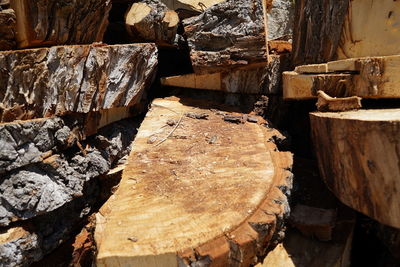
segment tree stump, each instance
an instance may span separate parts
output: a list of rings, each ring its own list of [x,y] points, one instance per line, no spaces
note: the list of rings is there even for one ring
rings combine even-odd
[[[186,99],[169,98],[167,99],[156,99],[140,128],[118,189],[99,212],[95,236],[98,247],[97,266],[192,266],[197,264],[203,266],[248,266],[262,260],[269,246],[274,246],[281,233],[283,220],[289,209],[285,194],[290,190],[292,157],[289,152],[278,152],[272,140],[274,135],[279,133],[261,125],[262,119],[257,123],[246,122],[244,114],[214,110],[215,106],[203,101]],[[226,121],[226,117],[236,117],[242,119]]]
[[[319,168],[326,184],[341,201],[352,208],[369,216],[381,223],[395,227],[400,228],[400,208],[398,204],[400,199],[400,118],[400,109],[387,109],[383,110],[367,110],[336,113],[310,113],[312,133],[315,148],[319,162]]]

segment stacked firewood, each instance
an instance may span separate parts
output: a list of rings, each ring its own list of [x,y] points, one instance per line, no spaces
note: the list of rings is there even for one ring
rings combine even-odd
[[[147,0],[137,1],[85,0],[71,1],[41,0],[35,1],[1,0],[0,5],[0,226],[3,230],[0,236],[0,262],[8,266],[23,266],[39,260],[71,236],[84,217],[91,212],[101,191],[98,181],[107,176],[128,152],[135,133],[135,128],[119,120],[131,117],[142,110],[144,97],[154,80],[158,63],[158,49],[174,49],[182,45],[189,47],[193,74],[162,79],[164,85],[255,94],[280,94],[281,72],[287,68],[292,36],[293,1],[229,0],[190,1],[186,0]],[[103,43],[105,33],[115,26],[108,23],[112,5],[125,5],[123,34],[127,36],[125,44],[109,45]]]

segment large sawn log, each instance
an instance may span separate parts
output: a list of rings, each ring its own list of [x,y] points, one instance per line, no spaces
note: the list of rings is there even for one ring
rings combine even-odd
[[[108,15],[111,8],[111,0],[87,0],[69,1],[47,0],[37,0],[33,1],[27,0],[13,0],[10,2],[12,10],[14,8],[17,18],[17,34],[16,36],[19,48],[69,44],[88,44],[101,41],[108,22]]]
[[[400,2],[391,0],[300,0],[296,2],[296,13],[293,43],[293,63],[296,65],[327,62],[331,60],[371,56],[386,56],[395,55],[400,53],[400,49],[398,45],[400,41],[399,25],[400,19],[397,15],[400,9]]]
[[[331,191],[344,203],[352,208],[365,214],[382,223],[393,227],[400,228],[400,151],[400,109],[385,109],[381,110],[366,110],[335,113],[310,113],[312,133],[315,148],[318,158],[320,170],[325,182]]]
[[[169,10],[164,4],[157,0],[143,0],[133,4],[130,8],[125,17],[125,22],[127,31],[132,40],[151,41],[161,45],[166,44],[172,44],[174,43],[178,27],[179,19],[177,13],[173,10]]]
[[[98,217],[95,236],[98,247],[97,266],[249,266],[263,259],[269,247],[275,245],[282,233],[282,223],[288,211],[288,204],[286,194],[290,191],[292,175],[290,171],[292,163],[292,154],[287,152],[278,152],[272,140],[277,131],[269,130],[260,123],[245,122],[245,114],[225,112],[212,109],[218,107],[207,102],[184,99],[168,98],[170,99],[156,99],[139,130],[117,191],[101,209]]]
[[[267,57],[268,53],[266,47],[264,11],[262,0],[228,0],[212,6],[204,11],[201,15],[183,21],[189,46],[191,50],[190,54],[194,71],[201,74],[223,71],[228,69],[253,63],[267,61]]]
[[[0,53],[0,122],[12,121],[16,119],[22,120],[63,115],[71,112],[86,113],[119,107],[131,106],[139,102],[144,91],[152,82],[157,64],[157,47],[153,44],[134,44],[130,45],[101,46],[93,45],[62,46],[16,51],[6,51]]]

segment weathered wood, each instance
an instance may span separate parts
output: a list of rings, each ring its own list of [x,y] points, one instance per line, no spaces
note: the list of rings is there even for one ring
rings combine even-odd
[[[280,56],[270,56],[270,59],[268,63],[262,63],[252,64],[248,66],[225,72],[220,72],[208,74],[190,74],[161,78],[161,85],[170,86],[190,88],[212,90],[218,90],[233,93],[260,94],[279,94],[281,91],[281,75],[282,71],[288,68],[288,58],[285,54]]]
[[[353,111],[337,113],[311,113],[312,136],[319,163],[320,171],[328,187],[343,203],[385,224],[395,227],[400,228],[400,208],[398,204],[400,197],[400,134],[400,109],[389,109],[385,110],[373,110]]]
[[[276,146],[271,142],[274,132],[256,123],[237,124],[224,121],[219,112],[210,109],[215,107],[209,103],[192,101],[188,99],[156,99],[140,128],[118,189],[110,199],[100,210],[99,218],[103,218],[103,222],[98,222],[95,236],[98,247],[97,266],[170,266],[202,264],[220,266],[226,266],[234,263],[240,266],[248,266],[262,259],[272,238],[280,236],[279,231],[288,204],[284,192],[289,192],[291,185],[291,174],[289,170],[292,162],[290,153],[276,151]],[[184,116],[185,113],[208,114],[207,119],[195,119]]]
[[[361,104],[361,98],[356,96],[341,98],[335,98],[331,97],[322,91],[318,91],[318,100],[316,104],[318,112],[319,111],[345,111],[359,109],[362,107]]]
[[[19,144],[23,149],[26,145],[31,150],[25,149],[32,154],[22,154],[21,149],[17,152],[21,152],[23,159],[16,163],[22,165],[24,158],[33,157],[32,153],[37,152],[38,157],[30,161],[33,163],[2,174],[0,181],[0,226],[6,226],[11,222],[29,219],[55,210],[81,196],[86,185],[92,180],[108,172],[113,165],[128,152],[128,148],[136,132],[132,125],[125,122],[121,122],[111,125],[86,141],[82,143],[80,153],[77,146],[73,146],[76,151],[71,157],[71,152],[55,150],[53,154],[45,158],[40,155],[42,149],[53,149],[57,144],[65,145],[67,139],[72,139],[68,127],[63,127],[55,133],[56,122],[61,123],[58,118],[53,121],[45,120],[44,124],[53,122],[53,125],[46,125],[42,128],[35,124],[22,130],[19,137],[17,131],[22,128],[16,124],[14,128],[10,127],[6,128],[21,143],[25,140],[26,144]],[[46,144],[46,141],[53,141],[53,146]]]
[[[294,1],[290,0],[264,0],[267,5],[267,9],[266,16],[268,23],[267,27],[267,31],[268,41],[279,40],[288,40],[292,39],[293,32],[294,16]]]
[[[387,56],[400,54],[400,48],[398,45],[400,38],[399,26],[400,20],[399,14],[400,10],[400,2],[391,0],[352,0],[350,3],[348,13],[345,19],[342,31],[341,40],[337,52],[337,58],[341,59],[361,57],[372,56]]]
[[[400,89],[399,91],[400,79],[398,73],[400,69],[400,56],[394,56],[357,58],[328,62],[328,63],[298,66],[294,72],[285,72],[283,75],[283,89],[285,98],[301,99],[304,98],[312,98],[317,96],[317,91],[321,90],[334,97],[359,96],[365,98],[400,98]]]
[[[15,51],[0,52],[0,66],[2,70],[0,74],[0,122],[6,122],[18,119],[23,120],[35,118],[48,117],[56,115],[60,116],[71,112],[86,113],[119,107],[131,106],[139,102],[144,91],[152,82],[157,64],[157,49],[154,44],[134,44],[130,45],[101,46],[93,45],[66,46]]]
[[[10,2],[12,9],[14,9],[17,17],[17,33],[16,37],[19,48],[35,47],[52,45],[73,44],[88,44],[102,40],[108,21],[108,14],[111,8],[111,0],[89,0],[67,1],[62,2],[55,0],[38,0],[34,1],[24,0],[14,0]]]
[[[342,30],[348,10],[350,0],[297,0],[295,6],[295,24],[293,32],[293,61],[294,65],[320,63],[335,60],[339,43],[341,39]],[[363,12],[358,15],[364,16]]]
[[[167,8],[164,4],[157,0],[142,0],[141,2],[135,3],[131,6],[125,17],[126,29],[132,40],[147,41],[152,41],[158,44],[170,44],[174,43],[178,27],[179,18],[176,12]]]
[[[301,0],[296,2],[296,14],[293,43],[294,47],[293,56],[293,63],[296,65],[327,62],[338,59],[372,56],[386,56],[400,54],[400,47],[397,45],[400,41],[399,26],[400,19],[397,15],[400,9],[400,3],[392,0],[342,0],[338,1],[328,0]]]
[[[9,8],[3,10],[1,6],[0,7],[0,50],[8,50],[16,48],[16,41],[15,37],[16,25],[16,16],[14,10]]]
[[[170,9],[173,10],[188,10],[194,12],[202,12],[213,5],[217,4],[224,1],[225,0],[204,0],[200,1],[196,0],[159,0],[163,3]]]
[[[199,16],[184,20],[185,32],[191,52],[190,53],[193,67],[195,72],[200,74],[224,71],[230,68],[247,65],[253,63],[262,62],[267,60],[267,53],[266,49],[264,19],[262,1],[260,0],[253,1],[249,0],[228,0],[212,6]]]

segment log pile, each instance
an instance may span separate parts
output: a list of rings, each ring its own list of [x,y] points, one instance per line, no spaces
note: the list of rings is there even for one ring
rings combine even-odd
[[[332,1],[301,0],[296,3],[292,61],[296,68],[292,71],[283,73],[283,93],[285,99],[314,99],[318,96],[317,108],[321,112],[311,112],[310,116],[312,137],[321,175],[328,188],[345,204],[357,211],[363,213],[381,224],[400,229],[400,207],[396,199],[400,198],[398,182],[400,178],[399,159],[400,130],[398,102],[393,106],[386,99],[398,99],[400,95],[398,73],[400,68],[399,53],[398,13],[400,9],[399,3],[395,1],[355,0]],[[367,109],[361,109],[361,102],[361,98],[375,100],[362,100]],[[398,240],[391,247],[400,246]],[[391,232],[387,230],[387,236],[394,236]],[[347,111],[352,109],[359,109],[356,111]]]
[[[89,264],[84,255],[97,266],[312,266],[349,266],[354,234],[359,235],[353,209],[375,220],[374,228],[393,254],[398,251],[400,230],[400,167],[400,113],[398,103],[391,100],[400,98],[398,73],[400,69],[399,1],[386,0],[203,0],[85,0],[67,1],[45,0],[0,0],[0,265],[26,266],[39,261],[38,266],[48,266],[51,259],[40,261],[80,230],[90,219],[89,228],[76,237],[72,262],[76,265]],[[314,161],[312,171],[302,176],[301,158],[305,153]],[[288,200],[292,187],[293,172],[301,178],[291,208]],[[311,135],[313,150],[299,152],[298,147],[307,148],[307,141],[298,137]],[[317,180],[326,191],[316,188],[310,193]],[[282,245],[276,247],[284,238],[287,227],[289,236]],[[329,195],[317,200],[312,195]],[[283,100],[307,100],[300,103]],[[288,138],[281,134],[276,127],[284,131]]]
[[[211,164],[210,171],[214,178],[204,176],[200,166],[195,177],[205,179],[203,185],[195,182],[196,192],[205,192],[197,198],[207,197],[208,205],[198,209],[194,206],[180,212],[189,220],[200,211],[204,213],[205,228],[201,232],[187,231],[194,243],[170,248],[185,262],[201,263],[209,260],[226,264],[238,261],[244,266],[262,260],[269,249],[282,239],[285,219],[289,210],[287,199],[291,188],[291,152],[278,152],[273,140],[283,138],[260,118],[239,112],[211,111],[200,107],[211,103],[180,103],[176,100],[156,100],[135,141],[136,121],[122,120],[138,114],[144,107],[143,100],[156,77],[159,49],[176,49],[182,45],[188,47],[195,72],[192,79],[196,80],[198,75],[219,75],[219,87],[204,88],[240,94],[280,93],[281,72],[288,68],[290,46],[291,1],[242,1],[240,9],[235,1],[205,1],[201,3],[187,0],[167,1],[146,0],[133,2],[129,1],[34,1],[16,0],[0,2],[0,51],[0,68],[0,228],[0,262],[8,266],[26,266],[43,258],[71,236],[93,210],[110,195],[110,186],[116,184],[121,177],[122,170],[126,169],[120,188],[125,190],[128,173],[132,171],[144,172],[143,162],[132,156],[140,153],[143,141],[153,149],[151,156],[158,154],[173,157],[173,151],[166,151],[164,147],[174,140],[179,140],[181,153],[191,154],[189,145],[193,141],[207,143],[209,149],[220,147],[220,153],[214,154],[215,160],[225,164],[226,157],[222,154],[235,155],[239,146],[244,156],[229,161],[232,177],[237,176],[229,186],[221,184],[219,178],[223,178]],[[112,262],[115,258],[107,256],[113,245],[122,250],[118,242],[142,244],[142,237],[136,242],[134,234],[129,233],[130,239],[116,237],[115,243],[104,238],[115,226],[107,202],[101,212],[107,223],[102,225],[100,213],[96,231],[99,264]],[[102,43],[112,11],[112,2],[129,3],[121,20],[130,43],[111,45]],[[224,210],[228,205],[234,209],[221,217],[226,217],[226,223],[216,221],[214,226],[206,217]],[[212,124],[222,127],[218,135],[197,135],[202,128]],[[225,198],[220,207],[214,205],[213,195],[208,195],[209,185]],[[153,127],[163,122],[166,115],[172,118],[166,123],[175,131],[163,137],[165,126],[158,130]],[[239,199],[225,190],[240,185],[248,187]],[[267,37],[266,19],[283,27],[272,27]],[[175,109],[182,113],[179,121],[171,122],[176,113],[168,111]],[[164,188],[156,187],[168,195],[174,193],[169,184]],[[235,138],[236,146],[231,139],[235,132],[253,137]],[[157,261],[169,261],[155,251],[152,257]],[[230,238],[223,238],[222,226],[229,228]],[[200,259],[188,249],[193,247],[204,257]],[[149,138],[144,137],[148,123],[152,124]],[[203,61],[195,61],[197,54],[204,54],[207,58]],[[250,147],[259,158],[243,152]],[[147,173],[152,177],[156,174],[157,168],[150,168]],[[126,166],[124,162],[131,148],[134,150]],[[128,196],[120,197],[116,192],[114,199],[124,202]],[[242,172],[237,174],[235,166],[243,163]],[[196,139],[192,140],[184,133],[192,131]],[[183,161],[182,172],[192,163]],[[140,210],[145,211],[139,201],[133,200]],[[138,253],[133,256],[133,262],[142,259]],[[152,196],[146,188],[146,198],[151,202]],[[148,244],[144,242],[141,249],[145,252]],[[246,205],[239,206],[241,201],[246,201]],[[154,119],[151,112],[159,114]],[[245,175],[247,182],[241,185]],[[164,218],[172,222],[175,218]],[[177,185],[184,185],[176,179]]]

